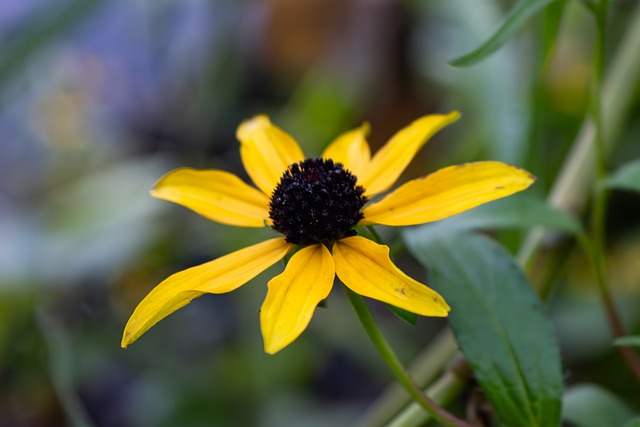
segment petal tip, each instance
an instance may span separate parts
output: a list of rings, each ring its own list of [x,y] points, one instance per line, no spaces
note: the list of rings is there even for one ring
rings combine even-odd
[[[270,355],[274,355],[282,349],[274,346],[267,346],[266,342],[264,348],[265,353]]]
[[[461,117],[461,113],[459,111],[455,110],[452,111],[446,115],[447,119],[449,119],[451,122],[456,121]]]
[[[521,176],[524,181],[525,185],[524,189],[525,188],[527,188],[533,184],[537,179],[535,175],[523,168],[518,167],[516,166],[512,166]]]
[[[169,182],[178,175],[179,176],[185,172],[191,171],[195,171],[195,169],[187,167],[180,167],[166,173],[159,179],[155,183],[149,192],[152,197],[158,198],[162,198],[162,189],[166,187],[166,183],[169,178]]]
[[[431,308],[432,312],[427,316],[434,317],[448,317],[451,310],[451,308],[444,298],[440,294],[436,294],[431,296],[433,302],[433,306]]]
[[[443,313],[442,317],[448,317],[449,313],[451,312],[451,308],[446,301],[442,300],[443,307],[441,308],[443,309],[442,313]]]
[[[125,332],[121,341],[121,348],[126,349],[131,343],[132,345],[133,340],[131,340],[131,334],[129,331],[125,331]]]
[[[428,123],[434,121],[434,120],[438,122],[438,126],[436,130],[440,130],[441,128],[454,122],[461,118],[461,114],[458,110],[453,110],[448,113],[438,114],[429,114],[421,117],[415,121],[419,122],[424,121],[424,123]]]
[[[272,124],[269,117],[263,114],[261,114],[253,117],[242,122],[238,127],[236,132],[236,136],[241,142],[248,138],[249,134],[257,129],[268,127]]]
[[[272,337],[264,337],[264,352],[270,355],[274,355],[289,345],[292,342],[287,342],[281,339],[277,340]],[[263,335],[264,333],[266,331],[263,331]]]
[[[154,198],[160,200],[169,201],[173,201],[169,196],[169,194],[172,194],[172,191],[167,189],[167,187],[161,187],[158,182],[155,187],[149,191],[149,195]]]

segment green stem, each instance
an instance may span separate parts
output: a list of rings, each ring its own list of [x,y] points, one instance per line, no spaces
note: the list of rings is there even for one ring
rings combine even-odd
[[[472,374],[470,369],[462,357],[460,357],[454,362],[452,367],[447,370],[428,390],[428,394],[432,396],[440,402],[449,403],[455,400],[465,389]],[[386,425],[388,427],[397,427],[420,426],[424,425],[432,419],[431,415],[422,410],[416,403],[412,403],[406,410],[399,414]]]
[[[640,6],[639,4],[629,21],[626,32],[618,46],[602,86],[602,106],[601,111],[605,141],[605,151],[611,149],[629,116],[630,110],[633,104],[635,91],[629,89],[637,83],[640,72]],[[548,200],[551,205],[568,212],[580,211],[586,201],[588,192],[594,180],[593,167],[595,135],[593,119],[585,121],[573,144],[571,151],[567,157],[549,194]],[[540,228],[536,228],[529,232],[518,254],[518,263],[524,267],[532,262],[535,254],[542,245],[555,232]],[[454,352],[456,348],[456,342],[452,340],[442,345],[443,349]],[[451,334],[447,331],[440,334]]]
[[[561,19],[566,2],[566,0],[562,0],[551,3],[544,8],[541,30],[542,36],[542,40],[539,44],[535,67],[537,71],[534,74],[530,92],[531,102],[530,110],[531,116],[529,123],[527,147],[529,151],[528,160],[531,163],[523,165],[532,170],[540,170],[545,167],[548,163],[540,163],[547,161],[546,157],[542,151],[544,145],[539,143],[540,130],[545,112],[547,108],[544,94],[545,92],[545,77],[549,72],[551,66]]]
[[[594,14],[597,29],[593,61],[593,69],[591,101],[591,114],[595,126],[596,170],[596,181],[594,185],[594,204],[590,227],[591,235],[591,241],[587,249],[592,262],[601,296],[614,331],[616,335],[622,331],[622,325],[607,286],[604,262],[604,246],[605,240],[604,231],[607,195],[606,190],[598,186],[599,181],[605,177],[607,172],[606,163],[605,138],[603,131],[601,112],[601,85],[604,66],[604,49],[608,0],[600,0],[594,6],[592,10]]]
[[[609,151],[615,143],[616,139],[629,115],[630,108],[633,104],[635,91],[628,89],[636,85],[640,71],[640,4],[629,21],[625,35],[618,45],[617,50],[602,85],[601,96],[602,103],[600,128],[604,135],[603,143],[605,151]],[[559,174],[548,196],[548,200],[551,205],[565,211],[573,212],[582,208],[594,181],[594,160],[596,153],[595,129],[593,118],[585,121]],[[539,247],[553,232],[538,227],[529,233],[519,252],[518,258],[522,264],[528,264]]]
[[[379,244],[385,244],[382,238],[372,225],[362,227],[364,234],[367,234],[370,238],[370,239]],[[392,258],[399,253],[403,252],[406,248],[403,239],[397,239],[394,243],[389,245],[390,249],[390,257]]]
[[[606,272],[604,252],[604,229],[606,210],[607,194],[606,189],[596,187],[596,191],[591,226],[592,241],[583,235],[580,241],[584,250],[590,257],[591,263],[593,266],[597,284],[611,327],[614,337],[619,338],[626,335],[622,321],[610,292],[606,277]],[[625,363],[633,375],[637,383],[640,384],[640,361],[637,357],[636,353],[630,347],[618,347]]]
[[[378,328],[376,323],[363,298],[346,287],[344,287],[345,291],[365,330],[370,339],[399,382],[417,403],[435,418],[439,422],[445,426],[450,427],[473,427],[469,423],[456,417],[441,407],[432,399],[423,393],[423,392],[413,381],[398,358],[385,339]]]
[[[537,280],[535,280],[535,289],[543,302],[548,302],[550,296],[552,292],[554,285],[558,283],[558,278],[563,271],[571,254],[575,250],[576,242],[571,239],[565,239],[558,242],[557,246],[547,255],[545,255],[546,262]]]
[[[594,49],[593,66],[593,72],[591,100],[591,113],[595,127],[596,165],[596,174],[597,178],[603,178],[606,173],[606,157],[605,141],[602,117],[602,83],[604,71],[605,57],[604,58],[607,13],[609,0],[600,0],[594,10],[597,31]]]
[[[442,371],[442,367],[449,364],[458,350],[457,344],[451,329],[447,327],[429,342],[427,346],[412,362],[408,367],[408,371],[417,384],[421,385],[433,383],[438,378]],[[410,398],[399,383],[394,383],[375,401],[368,408],[354,423],[354,427],[380,427],[387,426],[390,420],[395,417],[398,413],[410,403]],[[432,393],[430,388],[428,394],[441,405],[447,404],[437,395]]]
[[[601,297],[615,337],[621,337],[625,335],[624,327],[619,314],[608,287],[604,255],[606,206],[608,198],[607,190],[599,185],[600,181],[607,176],[607,157],[605,135],[602,117],[602,82],[605,60],[604,56],[606,36],[606,24],[609,4],[609,0],[600,0],[593,9],[595,17],[597,30],[594,53],[593,66],[593,75],[591,101],[591,112],[595,128],[596,166],[596,181],[594,185],[594,206],[591,221],[591,241],[586,249],[590,255]],[[636,380],[640,385],[640,361],[633,350],[627,347],[618,347],[623,359]]]
[[[365,226],[365,227],[370,234],[372,238],[375,242],[379,244],[383,244],[383,241],[381,237],[378,233],[373,226]]]

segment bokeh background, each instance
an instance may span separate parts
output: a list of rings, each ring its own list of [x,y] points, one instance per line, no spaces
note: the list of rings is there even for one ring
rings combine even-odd
[[[274,357],[263,354],[258,317],[268,279],[283,267],[276,266],[231,295],[204,296],[164,320],[127,350],[120,349],[121,331],[134,308],[150,289],[170,274],[262,240],[270,231],[221,226],[182,208],[147,196],[155,180],[178,166],[227,169],[244,177],[234,130],[241,120],[263,112],[297,139],[307,154],[319,154],[335,135],[367,121],[373,126],[370,141],[375,150],[400,128],[422,114],[460,110],[463,118],[436,136],[415,160],[404,177],[415,177],[445,165],[483,159],[501,160],[527,168],[540,178],[530,193],[545,196],[585,117],[594,32],[592,16],[576,1],[567,4],[552,63],[540,77],[541,22],[535,18],[510,42],[482,64],[466,69],[451,68],[446,62],[472,49],[495,30],[512,2],[495,0],[400,1],[384,0],[25,0],[0,3],[0,426],[297,426],[354,425],[393,379],[368,341],[338,286],[301,338]],[[580,256],[570,253],[552,293],[550,310],[561,346],[567,382],[594,380],[630,400],[635,392],[615,352],[593,280]],[[640,197],[634,193],[614,192],[610,202],[608,254],[613,287],[630,331],[638,331],[640,291]],[[370,304],[401,359],[409,362],[446,322],[421,318],[416,327],[409,327],[382,306]],[[640,110],[637,97],[611,159],[611,167],[640,156]],[[612,1],[607,59],[614,54],[636,0]],[[397,262],[414,277],[424,279],[426,273],[406,255]],[[498,236],[515,249],[522,236],[517,231]],[[380,230],[391,243],[398,235],[387,229]]]

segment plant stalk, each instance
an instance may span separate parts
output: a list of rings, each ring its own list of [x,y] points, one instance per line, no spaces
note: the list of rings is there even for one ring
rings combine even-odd
[[[344,289],[358,317],[370,339],[397,379],[409,394],[421,407],[432,415],[438,422],[447,427],[473,427],[471,424],[456,417],[441,407],[418,387],[411,378],[402,364],[381,333],[376,323],[363,298],[349,289],[345,285]]]

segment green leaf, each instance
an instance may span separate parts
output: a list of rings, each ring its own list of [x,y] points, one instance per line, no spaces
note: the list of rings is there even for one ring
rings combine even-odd
[[[640,417],[637,417],[632,419],[625,424],[624,423],[624,427],[640,427]]]
[[[576,386],[566,392],[563,401],[563,419],[581,427],[622,426],[631,421],[635,414],[622,400],[608,391],[595,385],[587,384]]]
[[[614,341],[614,345],[619,346],[623,346],[640,347],[640,336],[626,336],[617,339]]]
[[[596,14],[598,13],[596,0],[580,0],[583,5],[593,13]]]
[[[413,326],[417,323],[417,318],[418,316],[414,313],[408,311],[392,305],[390,304],[386,304],[389,309],[397,316],[404,321]]]
[[[444,296],[452,308],[449,319],[459,345],[480,384],[490,400],[502,424],[513,427],[536,426],[552,427],[560,425],[560,405],[563,387],[559,351],[543,306],[520,269],[505,249],[485,237],[468,233],[459,233],[448,237],[423,240],[407,237],[408,247],[411,253],[429,269],[431,276],[430,285]]]
[[[565,232],[571,234],[582,234],[581,224],[573,217],[567,213],[552,207],[543,201],[524,195],[517,195],[492,202],[444,220],[415,227],[404,229],[403,234],[406,239],[412,239],[421,240],[439,238],[466,230],[487,229],[529,228],[536,226],[541,226]]]
[[[471,52],[455,59],[449,62],[450,65],[456,67],[464,67],[476,64],[490,55],[497,50],[519,30],[527,21],[530,17],[555,0],[520,0],[510,11],[500,28],[488,39],[477,48]]]
[[[556,46],[560,29],[562,18],[567,2],[566,0],[557,0],[546,7],[544,12],[543,41],[542,45],[543,47],[543,62],[546,63],[551,60]]]
[[[609,188],[613,188],[636,191],[640,191],[640,160],[636,160],[626,164],[620,168],[611,176],[603,182],[603,185]]]

